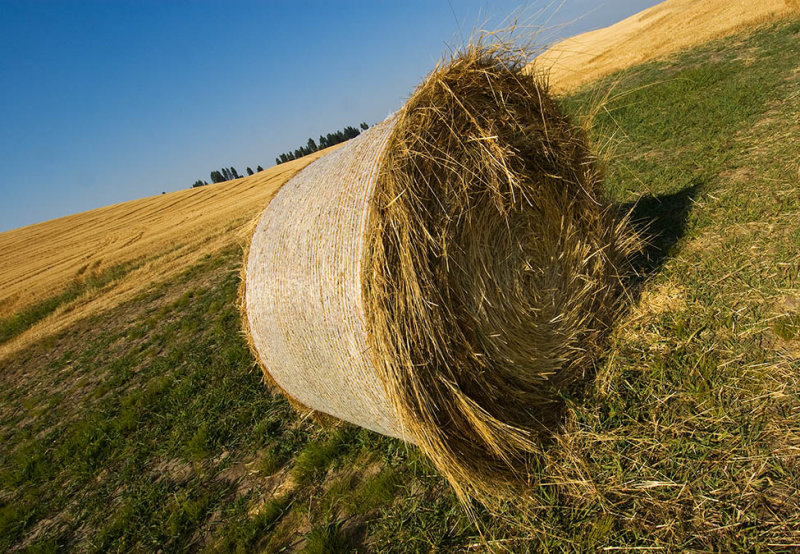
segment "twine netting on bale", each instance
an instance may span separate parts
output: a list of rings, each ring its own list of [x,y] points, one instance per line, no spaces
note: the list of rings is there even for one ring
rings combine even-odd
[[[529,463],[559,390],[580,378],[597,358],[609,326],[618,311],[622,287],[619,269],[633,239],[603,201],[598,169],[581,130],[572,124],[551,98],[542,79],[524,71],[514,56],[474,45],[433,71],[399,112],[303,170],[281,189],[259,220],[247,256],[244,301],[249,338],[266,376],[284,392],[294,403],[416,444],[433,462],[459,493],[486,498],[508,497],[528,481]]]

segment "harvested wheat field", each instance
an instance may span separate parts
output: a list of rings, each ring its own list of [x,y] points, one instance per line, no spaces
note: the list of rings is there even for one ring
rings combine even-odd
[[[132,298],[152,284],[162,282],[203,258],[234,244],[246,245],[253,222],[280,187],[300,169],[325,153],[319,152],[241,179],[118,204],[33,225],[0,234],[0,320],[58,295],[70,287],[78,292],[52,314],[8,342],[0,341],[0,358],[62,329],[79,319],[104,311]]]
[[[738,29],[786,17],[800,12],[800,0],[667,0],[608,27],[574,36],[553,46],[536,60],[541,67],[550,68],[550,81],[555,90],[564,92],[616,71],[628,68],[645,61],[657,59],[694,45],[733,33]]]

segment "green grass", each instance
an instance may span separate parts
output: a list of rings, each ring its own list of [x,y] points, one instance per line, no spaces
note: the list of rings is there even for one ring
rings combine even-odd
[[[515,552],[647,548],[674,551],[788,551],[800,541],[800,256],[800,23],[794,21],[716,42],[661,62],[647,64],[621,78],[613,76],[563,101],[580,118],[613,86],[610,100],[594,119],[592,138],[606,151],[609,197],[646,227],[652,245],[636,264],[640,271],[629,310],[614,332],[608,354],[582,388],[565,393],[563,428],[544,446],[527,514],[513,501],[495,517],[475,505],[483,539],[444,481],[412,446],[347,425],[325,430],[295,414],[284,399],[268,392],[242,337],[235,303],[241,254],[238,247],[205,259],[172,281],[126,305],[92,318],[2,361],[0,381],[0,550],[277,552],[282,550],[416,552],[494,549]]]
[[[306,537],[306,541],[305,546],[302,551],[306,554],[337,554],[348,551],[350,546],[348,539],[340,530],[337,524],[330,524],[316,527],[310,531]]]
[[[347,437],[344,432],[337,430],[331,434],[323,441],[316,441],[310,442],[298,453],[294,462],[293,471],[293,476],[297,482],[306,482],[320,475],[342,452],[346,447],[345,441]]]
[[[238,552],[245,553],[252,552],[272,529],[277,521],[285,514],[289,507],[290,501],[288,497],[280,497],[271,499],[261,506],[256,514],[242,522],[237,522],[224,526],[220,532],[221,537],[208,550],[219,552]]]

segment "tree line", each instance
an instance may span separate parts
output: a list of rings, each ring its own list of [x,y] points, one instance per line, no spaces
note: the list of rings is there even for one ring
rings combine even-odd
[[[318,142],[315,142],[313,138],[309,138],[305,146],[301,146],[293,151],[280,154],[275,160],[276,164],[279,164],[294,160],[312,153],[334,145],[346,141],[359,135],[361,131],[369,128],[368,123],[362,122],[359,126],[361,130],[352,126],[348,126],[341,130],[330,133],[324,136],[320,134]]]
[[[237,170],[233,166],[229,168],[224,168],[210,172],[211,183],[218,183],[243,177],[243,176],[239,174]],[[264,170],[263,166],[258,165],[256,170],[254,171],[249,167],[245,168],[248,176]],[[209,185],[209,181],[198,180],[193,183],[192,188]]]
[[[309,138],[307,144],[296,149],[292,152],[282,153],[275,160],[276,164],[280,164],[286,162],[294,160],[317,151],[340,143],[346,141],[359,135],[361,131],[369,128],[367,123],[363,122],[359,125],[360,129],[350,126],[348,126],[341,130],[325,135],[320,135],[317,143],[313,138]],[[223,168],[210,172],[211,183],[218,183],[244,177],[237,172],[235,167]],[[192,188],[208,185],[210,182],[203,180],[198,180],[193,183]],[[247,174],[252,175],[257,172],[263,171],[263,167],[259,165],[255,172],[249,167],[246,168]]]

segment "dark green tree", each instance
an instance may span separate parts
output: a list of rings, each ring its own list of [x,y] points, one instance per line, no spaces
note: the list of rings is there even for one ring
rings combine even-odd
[[[356,137],[360,134],[359,130],[351,126],[347,126],[344,130],[344,134],[345,140]]]
[[[305,146],[301,146],[293,151],[291,151],[281,154],[276,159],[276,164],[284,163],[337,144],[358,136],[362,132],[357,128],[348,126],[343,129],[324,135],[320,135],[317,143],[313,138],[309,138]],[[365,130],[369,127],[366,122],[362,122],[359,126],[361,130]]]

